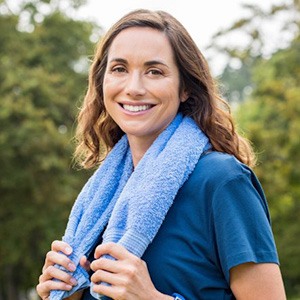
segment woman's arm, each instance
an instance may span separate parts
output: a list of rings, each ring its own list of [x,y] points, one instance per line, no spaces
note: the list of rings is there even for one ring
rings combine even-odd
[[[237,300],[285,300],[286,298],[283,281],[280,270],[277,264],[271,263],[246,263],[233,267],[230,271],[230,286]]]

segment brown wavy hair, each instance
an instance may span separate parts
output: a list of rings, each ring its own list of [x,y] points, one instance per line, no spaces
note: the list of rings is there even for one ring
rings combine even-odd
[[[93,62],[90,69],[88,89],[81,109],[78,116],[78,124],[76,133],[77,147],[75,151],[75,157],[83,168],[90,168],[99,164],[124,133],[105,110],[103,99],[103,81],[107,63],[108,52],[114,39],[122,30],[132,27],[149,27],[163,32],[167,37],[173,50],[180,75],[180,92],[185,91],[189,96],[187,101],[181,103],[179,109],[183,114],[192,117],[202,130],[209,138],[214,150],[234,155],[240,161],[250,166],[254,165],[255,157],[249,142],[237,133],[228,104],[221,98],[216,84],[211,75],[207,62],[189,34],[179,21],[166,12],[140,9],[130,12],[113,25],[107,33],[100,41],[96,48]]]

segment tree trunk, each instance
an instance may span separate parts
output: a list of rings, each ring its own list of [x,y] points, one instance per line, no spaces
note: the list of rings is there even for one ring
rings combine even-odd
[[[6,266],[5,269],[3,291],[3,298],[6,300],[17,300],[19,299],[18,294],[18,290],[17,281],[14,277],[14,271],[12,266]]]

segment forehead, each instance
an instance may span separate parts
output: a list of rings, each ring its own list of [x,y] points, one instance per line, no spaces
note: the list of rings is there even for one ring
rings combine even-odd
[[[140,56],[160,56],[164,58],[173,60],[173,50],[169,40],[165,33],[153,28],[147,27],[131,27],[121,31],[113,40],[108,52],[109,56],[121,55]]]

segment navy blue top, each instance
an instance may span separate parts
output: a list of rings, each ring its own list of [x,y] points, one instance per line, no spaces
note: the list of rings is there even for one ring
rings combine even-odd
[[[188,300],[197,299],[234,299],[229,284],[229,270],[233,267],[246,262],[264,263],[262,262],[279,263],[270,223],[270,218],[266,200],[259,181],[250,169],[230,155],[216,152],[211,152],[200,159],[193,173],[179,191],[162,225],[153,241],[149,246],[142,258],[147,264],[150,275],[155,286],[160,292],[170,295],[175,292],[180,294]],[[82,299],[95,299],[86,294]]]

